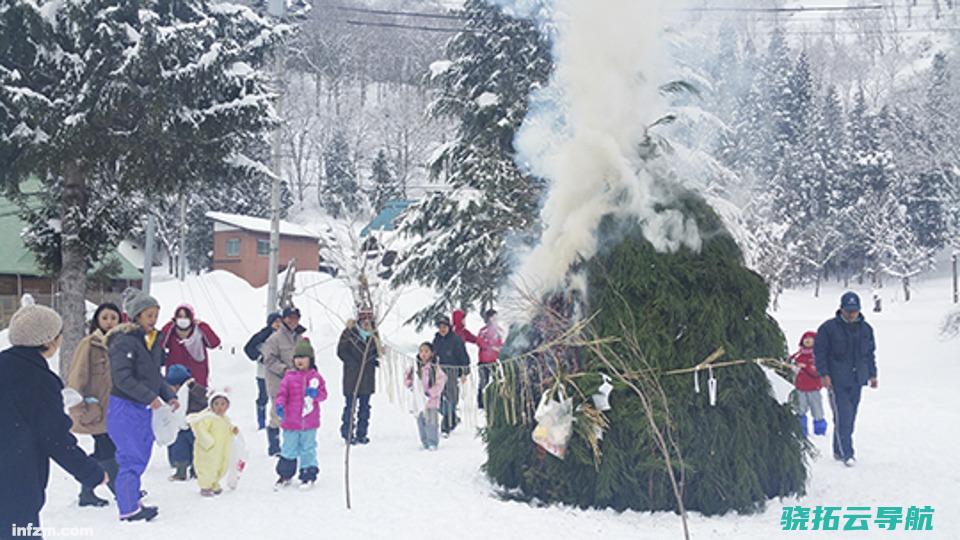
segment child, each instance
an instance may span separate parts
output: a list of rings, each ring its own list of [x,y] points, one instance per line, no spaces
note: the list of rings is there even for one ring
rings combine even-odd
[[[177,470],[169,479],[173,481],[185,481],[189,478],[196,478],[196,473],[193,467],[193,450],[195,439],[192,429],[188,427],[180,430],[175,441],[168,448],[168,456],[171,466]],[[177,393],[183,384],[187,384],[189,388],[187,414],[199,413],[207,407],[207,389],[192,379],[190,370],[186,366],[175,364],[168,367],[165,378],[168,385]]]
[[[301,338],[295,345],[293,355],[294,370],[287,371],[281,382],[275,401],[277,414],[280,419],[283,432],[283,442],[276,470],[279,476],[275,490],[289,485],[299,462],[301,489],[309,489],[314,485],[319,471],[317,460],[317,447],[316,434],[320,424],[319,403],[327,399],[327,392],[324,379],[316,370],[314,351],[309,341]]]
[[[804,436],[808,436],[807,418],[806,414],[809,409],[814,419],[813,425],[815,435],[825,435],[827,426],[824,414],[820,391],[822,384],[816,368],[813,349],[817,332],[809,331],[803,334],[800,344],[800,350],[789,358],[794,365],[793,369],[796,374],[795,385],[797,392],[797,414]]]
[[[228,458],[234,436],[240,432],[225,414],[231,405],[226,392],[218,391],[210,395],[209,408],[205,411],[188,416],[188,420],[195,436],[194,453],[194,464],[201,495],[205,497],[211,497],[222,493],[219,482],[227,473],[229,467]]]
[[[424,408],[417,417],[417,423],[419,435],[423,448],[429,450],[436,450],[439,442],[439,418],[440,398],[446,383],[447,377],[443,370],[434,362],[434,352],[432,343],[426,342],[420,345],[418,356],[417,368],[418,376],[417,380],[427,400]],[[414,389],[414,379],[412,367],[406,374],[405,381],[406,387],[412,390]]]

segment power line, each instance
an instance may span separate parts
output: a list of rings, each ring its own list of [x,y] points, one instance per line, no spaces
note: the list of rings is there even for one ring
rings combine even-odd
[[[366,14],[395,16],[447,20],[465,20],[467,17],[451,14],[438,14],[423,12],[375,9],[371,8],[361,8],[345,6],[322,6],[318,9],[324,9],[359,13]]]
[[[789,7],[778,7],[762,8],[726,6],[718,7],[702,7],[686,8],[677,11],[698,12],[725,12],[790,13],[835,12],[864,11],[883,10],[886,6],[879,4],[874,5],[856,6],[828,6],[806,7],[800,6],[791,8]]]
[[[456,28],[434,27],[418,25],[412,25],[397,23],[379,22],[356,20],[347,19],[338,21],[355,26],[380,27],[385,28],[405,29],[434,32],[447,33],[480,32],[478,30],[473,30],[462,28]],[[484,32],[493,33],[488,31],[482,31]]]

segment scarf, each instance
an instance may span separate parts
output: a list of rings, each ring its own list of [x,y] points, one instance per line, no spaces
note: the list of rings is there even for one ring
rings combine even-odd
[[[367,331],[363,329],[364,328],[358,326],[358,332],[360,336],[363,341],[367,341],[372,335],[372,332]]]
[[[177,336],[193,360],[197,362],[205,362],[205,345],[201,331],[195,325],[190,335],[182,339]],[[176,334],[176,329],[172,331]]]

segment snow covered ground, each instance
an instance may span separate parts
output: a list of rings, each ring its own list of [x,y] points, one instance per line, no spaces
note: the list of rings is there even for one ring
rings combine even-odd
[[[301,295],[296,299],[318,353],[318,366],[330,388],[330,398],[323,406],[319,439],[320,481],[314,491],[273,491],[274,461],[265,455],[265,434],[256,431],[254,365],[240,351],[247,337],[262,325],[265,291],[252,289],[230,273],[217,272],[185,282],[159,281],[153,289],[163,306],[161,317],[167,319],[178,302],[187,299],[224,339],[223,349],[212,353],[212,384],[230,387],[234,402],[228,414],[242,431],[252,454],[238,490],[214,499],[201,498],[195,483],[169,483],[165,449],[157,448],[143,480],[149,503],[160,507],[160,517],[152,523],[120,524],[114,506],[100,509],[80,508],[76,506],[77,485],[63,470],[53,466],[47,502],[41,516],[44,526],[90,528],[97,539],[277,538],[311,536],[340,539],[457,537],[462,539],[567,538],[680,538],[680,521],[672,514],[581,510],[559,506],[543,508],[496,499],[493,487],[479,469],[485,458],[481,442],[466,429],[459,430],[434,453],[420,451],[413,418],[381,391],[372,401],[371,444],[351,451],[353,511],[344,510],[343,446],[337,432],[342,404],[340,370],[334,346],[344,319],[350,316],[352,301],[347,287],[323,274],[303,273],[298,276]],[[936,329],[949,308],[949,283],[940,278],[918,285],[909,305],[887,298],[884,314],[866,314],[877,331],[880,389],[865,389],[856,431],[859,465],[850,470],[832,460],[827,439],[814,440],[821,454],[813,462],[807,496],[800,501],[771,501],[765,514],[707,518],[692,514],[690,525],[693,538],[745,538],[804,537],[804,533],[780,531],[782,505],[891,506],[934,506],[934,533],[907,533],[926,538],[960,538],[960,472],[954,452],[960,445],[960,342],[940,342]],[[817,300],[807,291],[788,291],[776,315],[793,347],[800,334],[833,314],[841,289],[828,287]],[[396,312],[383,324],[384,335],[400,348],[412,351],[416,343],[431,337],[401,326],[402,319],[424,302],[423,290],[405,293]],[[839,533],[842,538],[889,538],[906,533],[878,530],[872,524],[869,533]]]

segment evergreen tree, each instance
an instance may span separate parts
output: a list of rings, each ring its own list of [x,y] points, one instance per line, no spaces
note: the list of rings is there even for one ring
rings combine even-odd
[[[60,237],[60,241],[30,242],[41,260],[59,264],[60,306],[65,322],[61,372],[68,367],[73,348],[83,335],[85,279],[92,262],[115,245],[124,228],[135,225],[123,216],[125,201],[150,193],[180,192],[208,178],[247,175],[254,169],[240,151],[274,124],[265,78],[255,69],[277,37],[270,25],[242,6],[211,5],[204,0],[126,2],[117,0],[92,0],[38,4],[5,0],[0,5],[0,182],[9,194],[19,198],[24,178],[38,178],[47,194],[41,207],[20,203],[24,219],[32,225],[28,238]],[[118,202],[111,210],[103,205],[101,194]]]
[[[546,82],[551,69],[548,44],[531,23],[508,16],[500,8],[482,0],[466,0],[463,10],[465,32],[456,35],[447,45],[448,67],[435,76],[438,97],[431,107],[431,115],[459,119],[457,137],[445,146],[431,166],[434,177],[447,179],[453,191],[434,194],[415,207],[403,225],[403,234],[419,239],[403,256],[393,284],[400,285],[416,282],[437,289],[438,300],[414,316],[420,325],[453,307],[487,307],[492,304],[508,273],[508,241],[511,236],[529,233],[534,227],[542,188],[537,180],[519,170],[514,161],[513,139],[526,114],[530,92]]]
[[[680,453],[685,467],[683,498],[686,509],[707,515],[761,510],[769,498],[804,494],[807,471],[804,463],[810,449],[790,408],[771,397],[768,379],[755,364],[714,370],[719,390],[715,407],[708,403],[706,373],[699,374],[702,391],[695,393],[692,374],[664,375],[665,371],[696,366],[721,345],[732,359],[785,356],[785,340],[777,324],[767,313],[769,293],[761,278],[744,267],[741,253],[715,213],[701,200],[688,194],[670,206],[695,219],[705,241],[699,253],[683,248],[673,253],[658,253],[636,226],[609,218],[600,227],[602,251],[582,266],[588,280],[587,303],[579,312],[591,314],[589,336],[619,338],[605,350],[619,356],[627,373],[654,372],[668,406],[654,411],[657,424],[665,424],[680,448],[671,450],[676,469]],[[615,379],[609,401],[612,408],[603,413],[608,423],[599,441],[586,409],[593,406],[590,397],[602,383],[601,373],[612,375],[592,347],[586,351],[569,344],[549,345],[541,337],[551,329],[535,320],[529,326],[512,328],[502,357],[526,360],[504,363],[505,377],[486,389],[488,423],[482,434],[489,455],[483,470],[516,497],[588,507],[660,511],[676,509],[669,473],[660,456],[640,397],[626,385]],[[535,422],[523,420],[555,383],[573,400],[574,426],[562,460],[541,451],[530,438]],[[647,401],[660,400],[657,390],[646,390]],[[634,339],[642,354],[629,347]],[[574,370],[576,379],[564,377]]]
[[[390,165],[386,152],[381,149],[378,153],[372,165],[370,192],[370,199],[373,204],[375,212],[379,213],[389,201],[405,198],[406,195],[402,192],[402,188],[390,169]]]
[[[322,205],[332,217],[337,219],[355,214],[359,210],[361,193],[357,181],[356,169],[351,157],[349,145],[342,130],[337,130],[328,146],[324,152],[324,169],[325,177],[320,193]]]

